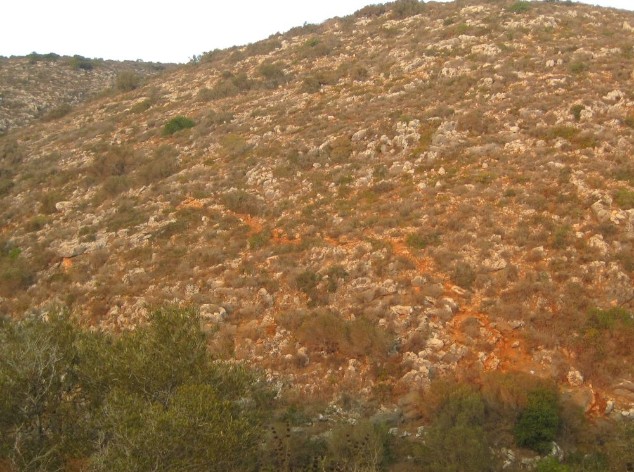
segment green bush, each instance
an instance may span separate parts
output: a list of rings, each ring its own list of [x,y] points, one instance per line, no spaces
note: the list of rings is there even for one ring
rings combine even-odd
[[[142,113],[146,111],[150,108],[151,108],[154,102],[150,99],[146,99],[137,103],[133,106],[131,107],[130,111],[133,113]]]
[[[560,423],[560,407],[557,392],[546,388],[541,388],[528,393],[528,404],[520,413],[517,419],[514,430],[515,440],[518,446],[531,449],[541,454],[545,454],[550,452],[552,443],[555,439],[559,431]]]
[[[63,104],[52,109],[45,114],[42,119],[45,121],[53,121],[61,118],[69,114],[72,110],[72,106],[69,104]]]
[[[12,139],[6,138],[1,141],[0,150],[0,169],[10,166],[14,166],[20,163],[24,160],[25,154],[23,150],[16,139]]]
[[[308,93],[316,93],[320,91],[322,85],[319,79],[316,76],[312,75],[311,76],[305,77],[302,82],[302,91]]]
[[[268,62],[263,64],[258,68],[258,72],[264,77],[265,81],[265,85],[269,88],[276,88],[281,85],[287,82],[287,78],[281,63],[270,63]]]
[[[627,210],[634,208],[634,191],[622,188],[616,191],[614,195],[614,199],[617,204],[622,208]]]
[[[298,289],[303,292],[310,296],[312,295],[318,284],[320,280],[320,276],[316,273],[310,270],[306,270],[298,275],[295,279],[295,283]]]
[[[79,55],[74,55],[70,62],[71,67],[82,70],[86,71],[90,71],[94,68],[95,62],[92,60]]]
[[[530,2],[525,0],[519,0],[510,5],[509,8],[508,8],[510,12],[518,14],[520,13],[524,13],[530,10]]]
[[[586,107],[580,104],[575,104],[577,105],[573,105],[570,109],[570,112],[573,116],[576,122],[579,122],[581,117],[581,113],[585,108]]]
[[[305,41],[301,46],[299,50],[300,57],[304,59],[314,59],[330,55],[335,45],[332,41],[325,41],[318,37],[314,36]]]
[[[588,70],[589,66],[585,63],[580,61],[574,61],[576,62],[572,62],[569,66],[569,71],[574,74],[580,74]]]
[[[36,52],[33,52],[26,56],[31,64],[36,63],[41,61],[52,62],[56,62],[61,56],[55,53],[40,54]]]
[[[267,245],[270,240],[272,236],[271,231],[265,230],[255,234],[248,239],[248,244],[250,249],[255,250],[259,249]]]
[[[451,275],[451,280],[457,285],[461,287],[466,289],[470,289],[475,281],[476,277],[476,273],[469,263],[462,262],[458,262],[455,267]]]
[[[570,468],[566,465],[560,463],[556,458],[552,457],[548,457],[539,461],[535,470],[538,472],[570,472]]]
[[[410,248],[415,249],[424,249],[431,245],[437,245],[440,241],[440,237],[439,233],[433,232],[431,233],[413,233],[409,234],[406,238],[406,243]]]
[[[35,282],[35,271],[24,257],[21,250],[17,247],[10,243],[5,241],[0,241],[0,296],[5,297],[10,297],[15,296],[17,292],[25,290]]]
[[[412,16],[417,15],[424,12],[425,5],[423,1],[415,0],[398,0],[391,4],[391,10],[394,17],[398,19],[403,19]]]
[[[39,199],[40,205],[40,213],[47,215],[52,214],[57,212],[56,204],[64,199],[59,193],[55,191],[50,191],[42,194]]]
[[[191,128],[195,126],[195,122],[187,117],[179,115],[169,120],[165,125],[163,129],[163,135],[168,136],[185,129]]]
[[[222,201],[228,209],[239,214],[247,214],[253,216],[260,216],[264,211],[264,207],[262,202],[255,196],[241,190],[234,190],[236,191],[229,192],[223,195]]]

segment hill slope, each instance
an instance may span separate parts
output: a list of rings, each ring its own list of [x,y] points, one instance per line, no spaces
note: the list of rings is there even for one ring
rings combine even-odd
[[[105,329],[126,329],[144,320],[149,306],[170,303],[194,304],[209,330],[219,330],[214,352],[265,367],[272,378],[314,398],[330,398],[344,389],[394,400],[444,374],[518,370],[557,380],[588,413],[628,416],[634,405],[632,334],[634,207],[634,48],[634,14],[580,5],[470,2],[365,8],[353,16],[298,28],[249,46],[204,54],[200,63],[168,71],[136,90],[95,100],[57,120],[13,131],[0,139],[1,256],[0,311],[13,315],[62,303]],[[184,119],[163,127],[178,115],[190,118],[195,125],[172,133]]]

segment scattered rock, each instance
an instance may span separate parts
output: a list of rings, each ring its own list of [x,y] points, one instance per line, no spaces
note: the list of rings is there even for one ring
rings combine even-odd
[[[566,378],[569,384],[574,387],[579,387],[583,384],[584,380],[582,374],[577,370],[573,368],[571,368],[568,373]]]
[[[413,310],[414,309],[410,306],[406,306],[396,305],[390,308],[391,313],[397,316],[406,316],[412,314]]]
[[[434,350],[439,350],[443,348],[445,344],[442,340],[434,337],[427,340],[426,343],[427,347],[428,347]]]
[[[209,322],[220,323],[226,320],[228,316],[227,311],[223,307],[215,305],[209,304],[204,304],[200,306],[199,311],[200,317]]]

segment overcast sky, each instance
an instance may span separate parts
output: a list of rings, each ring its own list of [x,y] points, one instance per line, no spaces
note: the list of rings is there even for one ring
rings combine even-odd
[[[386,0],[325,0],[315,1],[291,0],[117,0],[6,0],[2,6],[2,25],[0,29],[0,55],[5,56],[53,52],[64,55],[79,54],[88,57],[121,60],[125,59],[164,62],[187,62],[193,55],[214,49],[250,43],[305,23],[318,23],[331,17],[347,15],[368,4],[382,3]],[[584,2],[634,11],[634,0],[588,0]]]

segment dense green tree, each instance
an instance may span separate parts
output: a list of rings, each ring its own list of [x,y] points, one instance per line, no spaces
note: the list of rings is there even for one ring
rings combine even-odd
[[[551,448],[551,444],[556,437],[560,426],[560,408],[556,391],[545,388],[532,391],[528,395],[528,404],[520,413],[516,422],[514,432],[517,445],[529,448],[541,453],[548,453]]]
[[[95,470],[250,470],[257,460],[257,448],[262,443],[263,423],[267,417],[272,397],[270,390],[253,372],[239,365],[216,362],[208,355],[206,335],[201,332],[197,312],[165,307],[152,312],[147,325],[116,335],[82,330],[64,314],[52,314],[48,318],[30,317],[18,322],[3,320],[0,324],[0,462],[7,459],[16,470],[33,471],[63,470],[71,459],[89,459]]]
[[[4,321],[0,327],[0,456],[7,457],[18,470],[55,470],[68,457],[85,453],[89,434],[84,420],[86,416],[81,392],[78,388],[78,352],[74,344],[79,333],[66,315],[52,315],[47,322],[37,317],[28,318],[18,323]]]

